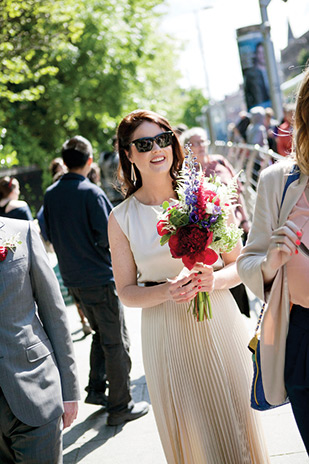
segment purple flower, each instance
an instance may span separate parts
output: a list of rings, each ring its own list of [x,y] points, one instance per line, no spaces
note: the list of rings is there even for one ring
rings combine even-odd
[[[193,212],[192,210],[189,216],[189,219],[191,223],[197,223],[199,221],[199,217],[197,213],[193,210]]]
[[[214,216],[211,216],[209,220],[210,224],[212,224],[216,222],[218,217],[218,215]]]

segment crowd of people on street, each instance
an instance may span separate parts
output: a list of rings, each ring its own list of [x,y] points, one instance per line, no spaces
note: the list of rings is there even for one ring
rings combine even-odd
[[[243,111],[239,113],[238,121],[229,124],[228,129],[228,139],[233,143],[244,143],[250,145],[258,145],[266,150],[270,149],[274,152],[285,157],[291,154],[292,149],[293,131],[293,123],[295,112],[295,103],[288,103],[283,106],[283,118],[280,122],[275,119],[273,109],[270,107],[265,108],[261,106],[255,106],[251,108],[249,112]]]
[[[170,464],[230,463],[255,464],[270,462],[258,412],[251,409],[249,399],[252,377],[252,362],[247,349],[248,333],[241,314],[251,317],[246,286],[267,305],[261,331],[261,350],[265,394],[270,404],[278,405],[288,397],[304,444],[309,454],[309,400],[308,396],[309,302],[307,289],[309,242],[309,70],[304,75],[296,103],[284,107],[284,121],[276,122],[272,109],[255,106],[247,113],[240,113],[238,122],[230,128],[230,141],[269,148],[286,158],[260,172],[255,211],[250,224],[239,179],[237,185],[238,200],[228,221],[243,230],[243,237],[229,253],[223,251],[213,265],[198,263],[184,276],[182,260],[173,258],[168,247],[161,247],[156,225],[164,202],[177,201],[176,180],[184,161],[184,147],[190,148],[205,177],[218,176],[227,185],[237,174],[224,156],[210,153],[206,130],[200,127],[172,126],[165,117],[149,110],[135,110],[123,118],[112,141],[111,151],[102,152],[98,163],[94,163],[91,142],[79,134],[63,142],[61,154],[50,163],[52,182],[45,192],[43,205],[36,214],[20,196],[19,181],[14,177],[6,176],[0,179],[0,270],[1,276],[0,337],[0,463],[62,463],[62,430],[75,420],[81,397],[65,305],[57,278],[45,251],[56,254],[62,281],[78,310],[84,335],[92,337],[89,364],[89,376],[84,402],[100,406],[107,414],[107,425],[114,426],[143,417],[149,410],[148,402],[134,402],[131,394],[130,373],[131,369],[130,342],[123,307],[142,307],[142,351],[148,390],[166,460]],[[188,312],[188,304],[200,291],[209,293],[214,315],[212,321],[197,323]]]

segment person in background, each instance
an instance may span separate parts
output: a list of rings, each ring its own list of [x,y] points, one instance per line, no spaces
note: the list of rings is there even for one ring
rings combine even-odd
[[[0,254],[1,278],[0,323],[0,460],[1,464],[21,463],[26,464],[62,464],[62,429],[70,426],[76,417],[80,397],[76,366],[68,321],[58,282],[50,264],[39,235],[33,222],[0,217]]]
[[[50,162],[49,167],[49,171],[52,177],[52,183],[56,182],[61,176],[67,172],[67,168],[63,162],[62,158],[56,157]],[[53,251],[52,247],[48,240],[45,227],[44,210],[43,204],[36,215],[40,229],[41,236],[43,240],[45,247],[48,251]]]
[[[104,406],[108,412],[107,425],[115,426],[138,418],[148,413],[149,405],[145,402],[133,403],[130,390],[130,379],[131,361],[129,353],[129,338],[125,322],[123,307],[118,299],[113,275],[107,230],[108,217],[112,207],[103,190],[91,182],[87,177],[93,161],[92,146],[88,140],[81,136],[75,136],[64,143],[62,147],[63,160],[68,169],[68,173],[63,175],[59,180],[48,188],[44,197],[44,213],[47,235],[56,252],[62,277],[65,285],[69,290],[75,301],[79,303],[90,324],[93,331],[90,359],[89,383],[86,389],[88,393],[84,402]],[[108,397],[105,393],[108,386]]]
[[[249,126],[250,122],[250,114],[245,111],[241,111],[238,116],[239,116],[239,118],[236,124],[236,128],[237,128],[243,140],[242,140],[245,144],[246,142],[246,135],[247,127]]]
[[[293,124],[295,112],[295,103],[285,105],[283,109],[284,113],[284,118],[282,124],[278,126],[277,143],[277,149],[278,153],[282,156],[286,156],[290,154],[292,149],[293,131]]]
[[[229,122],[227,129],[228,137],[228,141],[234,143],[232,144],[244,143],[244,140],[241,135],[235,123],[231,122],[230,124]]]
[[[101,184],[101,171],[99,166],[97,163],[93,162],[91,165],[90,170],[87,176],[91,182],[99,186],[100,188]]]
[[[179,138],[182,134],[182,133],[188,129],[188,126],[186,124],[182,123],[181,123],[180,124],[174,127],[173,126],[173,131]]]
[[[169,123],[164,117],[147,110],[137,110],[124,117],[118,128],[118,143],[122,177],[120,178],[126,198],[121,204],[114,208],[109,218],[109,236],[115,280],[120,299],[129,307],[142,307],[142,352],[147,383],[159,433],[168,464],[185,464],[219,463],[223,464],[270,463],[256,414],[249,406],[249,387],[252,366],[247,351],[247,332],[242,318],[228,288],[239,283],[235,262],[241,247],[240,240],[232,253],[223,253],[215,270],[210,266],[197,263],[188,277],[180,277],[184,265],[181,260],[172,258],[169,247],[160,245],[160,238],[157,231],[158,214],[163,211],[162,204],[165,200],[171,202],[177,198],[175,189],[177,175],[184,159],[181,146]],[[192,314],[188,313],[188,305],[199,290],[211,292],[213,319],[207,322],[196,322]]]
[[[30,209],[28,205],[25,201],[19,200],[20,190],[19,183],[17,179],[13,177],[6,176],[0,179],[0,216],[33,221],[33,217]]]
[[[118,204],[123,200],[123,196],[120,190],[117,179],[117,172],[119,164],[119,157],[116,140],[116,136],[112,136],[112,143],[113,149],[110,151],[105,151],[100,154],[99,164],[101,171],[101,179],[102,187],[108,198],[114,207]]]
[[[262,106],[257,106],[250,109],[251,121],[247,129],[246,142],[250,145],[258,145],[263,148],[268,149],[269,148],[268,144],[266,127],[264,123],[265,121],[265,110]]]
[[[261,326],[260,352],[263,383],[266,400],[272,405],[280,404],[288,397],[291,403],[294,416],[308,454],[309,454],[309,298],[308,286],[309,266],[309,134],[308,130],[309,120],[309,71],[307,68],[298,92],[294,126],[294,148],[291,156],[261,171],[253,220],[247,243],[238,260],[238,271],[242,280],[253,292],[256,296],[267,303]]]
[[[274,112],[272,108],[268,106],[265,110],[265,115],[264,124],[266,129],[268,145],[270,149],[277,153],[277,143],[276,141],[278,129],[278,122],[274,117]]]
[[[51,162],[49,166],[49,170],[52,177],[53,183],[60,179],[68,170],[61,157],[55,157]],[[53,253],[54,251],[52,244],[49,241],[47,235],[45,226],[44,211],[44,207],[43,204],[37,214],[37,218],[40,230],[42,240],[47,251]],[[79,315],[82,328],[85,337],[93,333],[91,328],[84,314],[80,305],[75,301],[74,301]],[[61,282],[59,282],[62,286],[61,277],[59,274],[59,269],[56,273]],[[66,291],[70,294],[69,290],[64,290]],[[56,269],[58,265],[54,268]],[[71,296],[74,300],[72,294]]]
[[[51,162],[49,166],[49,170],[52,176],[52,178],[53,182],[54,182],[60,178],[61,176],[67,172],[67,168],[64,163],[61,157],[55,157]]]

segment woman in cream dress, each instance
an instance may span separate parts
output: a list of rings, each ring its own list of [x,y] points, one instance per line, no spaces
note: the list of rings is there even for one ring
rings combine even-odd
[[[166,119],[150,111],[138,110],[125,117],[118,128],[118,142],[123,186],[126,192],[126,199],[112,211],[109,222],[109,236],[114,274],[119,297],[126,306],[142,307],[142,342],[144,366],[150,397],[167,462],[173,464],[268,464],[269,460],[258,418],[249,406],[249,395],[252,372],[250,355],[247,349],[248,337],[241,315],[228,289],[240,282],[235,269],[235,261],[241,250],[241,243],[230,254],[224,254],[216,264],[218,270],[214,271],[213,267],[197,264],[188,277],[180,277],[183,266],[181,261],[171,257],[168,245],[161,247],[156,225],[163,201],[176,199],[175,188],[175,178],[184,158],[177,137],[170,133],[171,127]],[[213,316],[212,321],[196,322],[192,314],[188,313],[188,304],[199,290],[211,293]]]

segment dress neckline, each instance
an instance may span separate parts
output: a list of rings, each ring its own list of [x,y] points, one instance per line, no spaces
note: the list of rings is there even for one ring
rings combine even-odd
[[[132,197],[136,200],[135,201],[138,203],[143,206],[148,207],[161,207],[163,202],[160,204],[146,204],[137,199],[135,195],[133,193]],[[174,199],[171,199],[166,201],[172,202],[176,202],[178,200]]]

